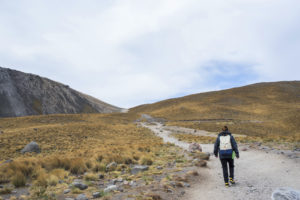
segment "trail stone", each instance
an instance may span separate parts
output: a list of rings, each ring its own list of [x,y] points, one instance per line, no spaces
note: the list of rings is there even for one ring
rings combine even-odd
[[[40,153],[40,148],[38,144],[35,142],[33,141],[31,142],[24,147],[21,151],[21,153],[31,152]]]
[[[65,198],[65,200],[75,200],[72,198]]]
[[[100,192],[96,192],[94,193],[93,194],[93,198],[100,198],[101,197],[101,193]]]
[[[198,151],[202,152],[202,146],[201,148],[200,144],[196,143],[191,143],[189,146],[188,150],[191,152],[195,152]]]
[[[77,196],[75,200],[88,200],[88,199],[85,194],[81,194]]]
[[[115,191],[119,188],[115,185],[111,185],[109,186],[103,190],[105,191],[103,192],[108,192]]]
[[[144,165],[134,165],[136,166],[132,167],[131,172],[132,174],[136,174],[140,172],[146,171],[150,168],[148,166]]]
[[[275,190],[272,194],[272,200],[300,200],[300,191],[295,190],[291,188],[279,188]]]

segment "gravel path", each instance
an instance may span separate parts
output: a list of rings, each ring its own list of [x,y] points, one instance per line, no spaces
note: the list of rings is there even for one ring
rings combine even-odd
[[[221,165],[220,160],[212,156],[207,168],[202,168],[199,180],[199,184],[195,185],[188,190],[184,198],[186,200],[230,200],[264,200],[271,199],[271,194],[276,188],[283,187],[290,187],[300,191],[300,163],[299,159],[291,159],[284,155],[266,151],[242,147],[240,147],[240,159],[235,159],[235,177],[237,184],[231,187],[227,188],[224,187]],[[145,123],[141,125],[150,129],[159,136],[163,138],[165,142],[170,142],[183,148],[184,149],[188,149],[188,143],[179,141],[169,135],[174,131],[174,127],[171,129],[158,123],[150,125]],[[213,144],[202,144],[203,151],[211,153],[213,150]],[[178,127],[178,130],[183,131],[182,127]],[[208,135],[206,131],[202,134]],[[245,149],[247,151],[241,151],[241,149]],[[192,130],[188,130],[189,134]]]

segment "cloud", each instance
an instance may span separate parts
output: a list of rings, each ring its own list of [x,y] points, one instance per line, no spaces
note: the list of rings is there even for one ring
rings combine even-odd
[[[201,0],[153,0],[149,1],[131,0],[89,1],[29,1],[21,1],[17,3],[8,0],[0,2],[0,54],[1,66],[14,68],[22,71],[34,73],[65,83],[78,90],[87,93],[107,102],[123,107],[129,107],[177,96],[216,89],[223,89],[260,81],[295,80],[300,78],[299,58],[298,53],[300,49],[300,15],[298,11],[300,4],[299,0],[230,0],[226,1],[216,0],[205,1]]]

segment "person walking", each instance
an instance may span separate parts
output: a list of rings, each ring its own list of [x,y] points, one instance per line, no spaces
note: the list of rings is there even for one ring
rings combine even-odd
[[[229,187],[229,181],[231,184],[235,184],[234,177],[234,159],[235,155],[238,159],[239,157],[239,153],[237,144],[234,138],[229,131],[227,126],[223,126],[222,131],[218,136],[214,145],[214,154],[216,158],[219,156],[222,166],[223,171],[223,175],[226,187]],[[228,177],[228,164],[229,166],[229,180]]]

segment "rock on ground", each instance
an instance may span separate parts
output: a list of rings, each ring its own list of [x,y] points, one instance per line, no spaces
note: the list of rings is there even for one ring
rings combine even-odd
[[[144,165],[136,165],[132,167],[131,172],[132,174],[136,174],[140,172],[146,171],[150,168],[148,166]]]
[[[35,142],[33,141],[31,142],[24,147],[21,151],[21,153],[31,152],[40,153],[40,148],[38,144]]]
[[[300,200],[300,191],[297,191],[291,188],[279,188],[275,190],[272,195],[272,200]]]
[[[73,186],[80,189],[80,190],[84,190],[88,188],[88,186],[86,184],[79,182],[76,181],[72,183]]]
[[[100,192],[96,192],[94,193],[93,194],[93,198],[100,198],[101,197],[101,193]]]
[[[75,200],[88,200],[88,199],[85,194],[81,194],[77,196]]]
[[[119,188],[115,185],[112,185],[108,186],[108,187],[104,189],[104,193],[105,192],[115,191]]]
[[[198,151],[202,152],[202,146],[201,148],[200,144],[196,143],[191,143],[193,144],[190,144],[188,149],[189,149],[190,152],[194,152]]]

